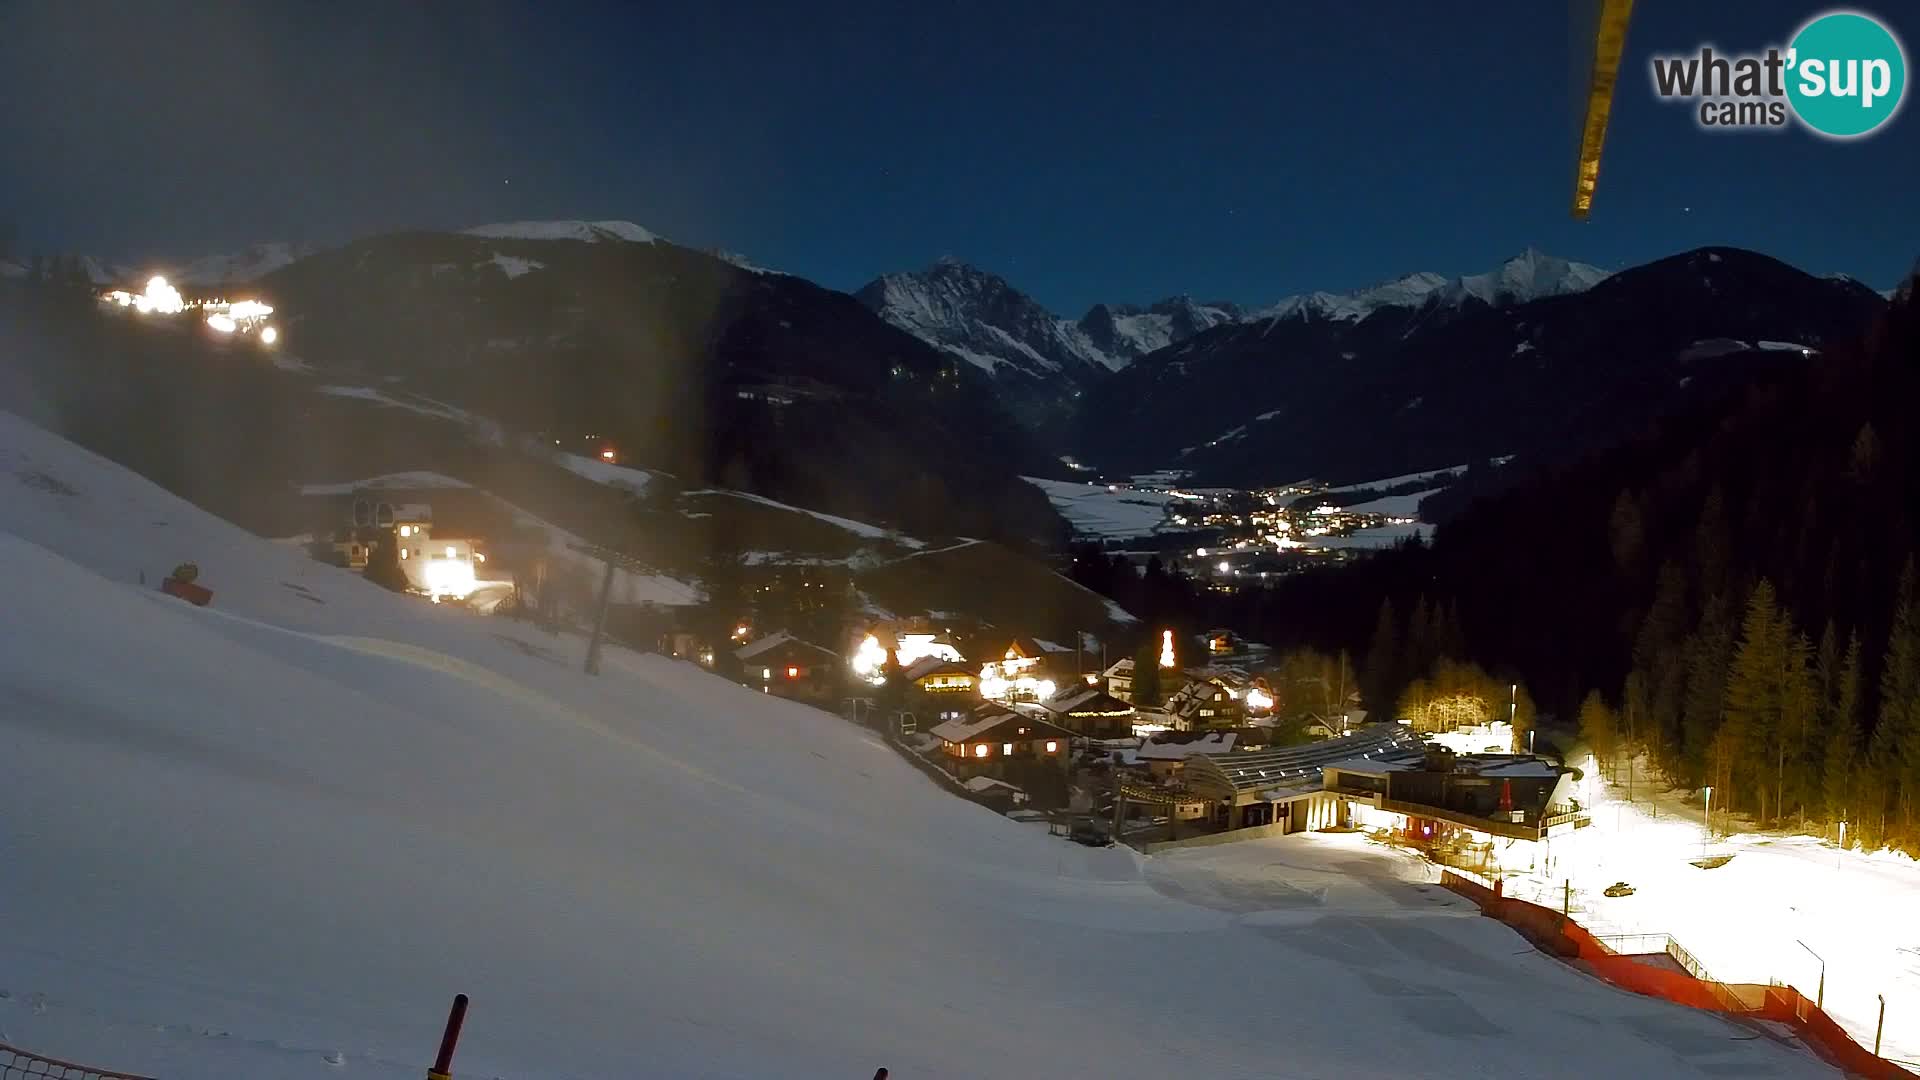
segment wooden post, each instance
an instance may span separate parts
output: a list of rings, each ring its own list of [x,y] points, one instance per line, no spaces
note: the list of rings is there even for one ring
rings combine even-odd
[[[588,675],[599,675],[599,658],[610,601],[611,588],[614,580],[615,568],[613,561],[609,559],[605,565],[605,571],[598,601],[594,625],[586,657],[584,670]]]

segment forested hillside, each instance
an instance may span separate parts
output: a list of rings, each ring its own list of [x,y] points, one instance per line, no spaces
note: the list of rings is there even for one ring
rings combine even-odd
[[[1715,802],[1768,820],[1850,821],[1854,837],[1920,850],[1920,611],[1916,610],[1914,555],[1920,532],[1920,444],[1908,414],[1920,394],[1920,329],[1910,285],[1862,341],[1834,346],[1813,366],[1760,373],[1734,400],[1672,418],[1616,451],[1476,505],[1440,531],[1432,547],[1403,550],[1348,570],[1302,577],[1242,613],[1274,633],[1356,645],[1372,640],[1368,697],[1392,702],[1425,665],[1457,652],[1522,679],[1548,711],[1570,722],[1579,715],[1603,755],[1631,742],[1644,748],[1678,783],[1715,785]],[[1404,654],[1414,640],[1427,652],[1410,665]]]

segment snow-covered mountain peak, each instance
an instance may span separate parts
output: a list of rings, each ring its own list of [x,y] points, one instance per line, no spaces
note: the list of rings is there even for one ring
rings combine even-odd
[[[658,235],[635,223],[620,220],[588,221],[553,220],[497,223],[477,226],[463,230],[464,234],[497,239],[548,240],[572,240],[590,242],[618,241],[644,243],[652,243],[659,239]]]
[[[1529,247],[1494,270],[1457,279],[1443,295],[1448,302],[1459,303],[1471,298],[1496,306],[1585,291],[1609,276],[1607,272],[1597,267],[1546,254]]]
[[[1523,303],[1544,297],[1584,291],[1609,276],[1604,269],[1527,249],[1490,271],[1450,279],[1435,272],[1418,272],[1349,293],[1315,292],[1289,297],[1254,315],[1260,318],[1315,317],[1337,321],[1358,321],[1383,308],[1416,308],[1432,303],[1456,306],[1472,301],[1495,306]]]
[[[952,257],[942,257],[924,271],[884,274],[857,292],[856,297],[890,323],[989,372],[999,375],[1009,370],[1046,380],[1062,376],[1078,381],[1098,368],[1111,369],[1125,364],[1097,349],[1075,323],[1059,318],[999,276]]]

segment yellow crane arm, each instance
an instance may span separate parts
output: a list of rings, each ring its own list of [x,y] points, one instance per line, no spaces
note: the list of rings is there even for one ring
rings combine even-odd
[[[1633,0],[1603,0],[1597,26],[1572,209],[1574,217],[1585,220],[1592,205],[1613,97],[1625,44]]]

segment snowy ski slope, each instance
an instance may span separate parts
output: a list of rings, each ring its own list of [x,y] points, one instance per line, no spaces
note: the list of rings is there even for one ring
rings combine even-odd
[[[178,1078],[418,1078],[454,991],[475,999],[454,1073],[482,1077],[867,1077],[881,1064],[904,1080],[932,1077],[1834,1076],[1815,1058],[1717,1018],[1625,994],[1551,961],[1447,894],[1402,883],[1395,861],[1345,837],[1261,841],[1149,859],[1074,846],[945,794],[870,735],[820,712],[760,696],[681,663],[611,651],[600,679],[578,673],[579,642],[402,598],[216,520],[121,469],[0,412],[0,557],[10,569],[0,643],[0,1024],[5,1039],[56,1056]],[[198,610],[137,584],[185,558],[198,560],[215,606]]]

